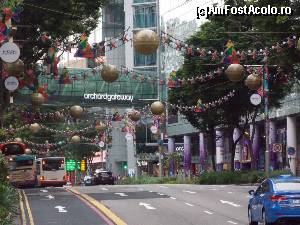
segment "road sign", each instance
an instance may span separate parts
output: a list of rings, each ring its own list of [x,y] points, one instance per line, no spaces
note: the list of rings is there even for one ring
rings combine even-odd
[[[14,91],[18,88],[19,84],[19,82],[17,78],[13,76],[10,76],[6,78],[4,84],[5,82],[5,85],[6,89],[10,91]]]
[[[287,152],[289,156],[294,156],[296,152],[295,148],[293,147],[288,147]]]
[[[282,144],[280,143],[274,143],[272,147],[273,152],[282,152]]]
[[[252,104],[256,106],[260,104],[262,100],[262,99],[261,95],[257,94],[253,94],[252,96],[251,94],[250,100]]]
[[[18,60],[20,56],[20,49],[16,44],[11,42],[6,42],[8,43],[3,44],[0,49],[0,56],[3,61],[8,63],[12,63]]]
[[[69,171],[75,171],[76,169],[76,161],[74,160],[66,160],[66,170]]]
[[[151,126],[151,128],[150,129],[153,134],[157,134],[158,130],[159,129],[155,126]]]

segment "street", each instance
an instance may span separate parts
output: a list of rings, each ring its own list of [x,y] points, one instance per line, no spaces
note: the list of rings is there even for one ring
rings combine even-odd
[[[246,225],[248,220],[247,215],[248,191],[256,188],[247,186],[223,185],[156,185],[143,185],[87,186],[74,187],[69,190],[64,188],[28,189],[25,191],[32,214],[32,221],[27,217],[27,223],[22,224],[38,225],[55,224],[61,225],[70,224],[74,225],[87,224],[108,224],[149,225],[225,225],[229,224]],[[99,213],[99,208],[103,211],[102,206],[108,211],[106,217],[101,213]],[[113,223],[109,221],[115,219]],[[88,197],[88,201],[84,200]]]

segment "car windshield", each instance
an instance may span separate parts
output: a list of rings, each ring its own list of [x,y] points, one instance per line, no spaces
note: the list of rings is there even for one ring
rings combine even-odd
[[[275,182],[275,186],[276,190],[281,191],[300,191],[300,180],[292,180],[288,181],[279,181]]]

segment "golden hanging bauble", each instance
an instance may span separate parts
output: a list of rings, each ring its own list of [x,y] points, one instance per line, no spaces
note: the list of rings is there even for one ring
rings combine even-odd
[[[71,139],[71,142],[74,143],[80,143],[81,139],[78,135],[74,135]]]
[[[151,112],[155,115],[161,115],[164,111],[164,104],[162,102],[158,101],[154,102],[151,104]]]
[[[15,138],[14,140],[15,142],[22,143],[23,142],[21,138]]]
[[[4,63],[4,68],[10,76],[11,75],[15,75],[17,76],[23,73],[24,71],[24,64],[22,60],[18,59],[18,60],[12,63]]]
[[[38,133],[41,129],[41,127],[38,123],[34,123],[30,125],[30,131],[34,134]]]
[[[101,71],[101,75],[102,79],[106,82],[111,83],[115,81],[119,78],[119,72],[115,66],[113,65],[104,65]]]
[[[153,54],[157,49],[159,45],[159,38],[157,34],[153,31],[148,29],[144,29],[144,30],[139,31],[134,35],[133,42],[133,46],[136,52],[146,55]]]
[[[42,105],[45,101],[45,100],[44,96],[40,93],[34,93],[31,95],[31,99],[32,105],[38,106]]]
[[[238,82],[243,80],[244,74],[244,67],[242,65],[238,64],[233,64],[229,65],[225,72],[225,73],[230,81],[234,82]]]
[[[95,127],[96,130],[99,131],[104,131],[106,128],[106,124],[105,124],[101,122],[99,123],[97,123]]]
[[[245,81],[245,85],[251,90],[257,90],[261,87],[262,83],[262,80],[260,76],[256,74],[252,74],[248,76]]]
[[[131,120],[136,122],[140,120],[141,116],[140,112],[136,110],[133,110],[133,111],[129,113],[129,117]]]
[[[70,110],[70,115],[74,118],[76,119],[81,117],[83,112],[84,111],[82,107],[77,105],[75,105],[71,107]]]
[[[25,150],[25,154],[31,154],[32,153],[31,149],[27,148]]]

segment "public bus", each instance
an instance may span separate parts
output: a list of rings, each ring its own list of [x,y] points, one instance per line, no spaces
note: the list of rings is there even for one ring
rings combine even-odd
[[[43,158],[39,158],[37,161],[37,170],[38,182],[39,186],[45,187],[46,186],[62,186],[66,184],[66,173],[65,158],[63,157],[45,157]]]
[[[8,166],[8,181],[13,185],[17,187],[21,187],[26,186],[34,187],[37,183],[36,164],[36,157],[32,155],[26,155],[26,146],[24,143],[14,142],[7,142],[0,145],[0,150],[3,155]]]

